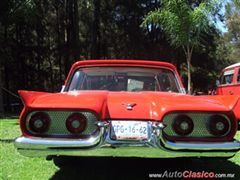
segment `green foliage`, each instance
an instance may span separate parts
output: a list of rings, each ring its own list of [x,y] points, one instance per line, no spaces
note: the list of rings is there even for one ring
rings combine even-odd
[[[208,56],[208,52],[203,50],[202,43],[205,40],[204,49],[211,49],[211,54],[215,54],[215,48],[216,44],[212,43],[213,37],[219,34],[215,31],[206,37],[201,32],[207,30],[210,23],[206,24],[198,24],[201,19],[205,20],[207,13],[213,9],[213,14],[217,13],[217,8],[208,4],[214,0],[208,1],[197,1],[199,0],[185,1],[135,0],[128,1],[122,0],[115,1],[111,0],[88,0],[84,1],[72,0],[0,0],[0,86],[16,94],[18,89],[45,91],[55,92],[60,90],[72,64],[77,60],[88,59],[135,59],[158,60],[171,62],[179,69],[181,65],[185,60],[185,55],[182,51],[181,42],[185,45],[189,43],[193,43],[195,48],[192,52],[192,62],[193,66],[196,64],[201,67],[206,68],[209,61],[215,61],[215,59]],[[4,110],[10,110],[10,103],[22,102],[4,91],[1,95],[5,105]],[[164,3],[169,8],[165,11],[165,16],[158,16],[163,10]],[[139,27],[149,12],[149,21],[144,21],[145,28]],[[169,28],[162,26],[167,23],[171,19]],[[199,56],[204,53],[204,63]],[[210,70],[214,71],[216,69],[211,66]],[[202,44],[200,46],[196,48],[196,44]],[[164,19],[164,24],[159,20]],[[212,22],[213,18],[207,18]],[[199,65],[197,61],[203,62]],[[185,36],[186,31],[189,36]],[[198,36],[200,41],[196,41]],[[175,14],[173,10],[177,10]],[[196,26],[200,28],[195,29]]]
[[[240,0],[233,0],[233,1],[235,5],[235,6],[239,8],[240,6]]]
[[[235,62],[239,62],[240,50],[240,1],[238,0],[233,0],[235,1],[231,1],[226,4],[226,9],[225,16],[226,24],[228,31],[218,38],[218,44],[216,53],[220,60],[221,58],[224,63],[222,64],[231,64]]]
[[[214,0],[208,1],[203,1],[197,4],[192,2],[192,4],[187,1],[183,0],[174,0],[170,1],[166,0],[162,0],[161,8],[150,12],[145,18],[142,24],[142,26],[146,27],[150,26],[150,29],[152,24],[156,25],[164,31],[172,45],[176,47],[182,47],[184,51],[186,57],[188,73],[188,86],[187,90],[190,95],[192,89],[191,86],[191,66],[192,56],[194,48],[199,46],[202,42],[201,43],[202,34],[205,33],[211,29],[211,26],[214,26],[211,19],[218,9],[219,1]]]
[[[172,45],[179,47],[180,46],[197,46],[201,43],[199,40],[201,33],[206,32],[209,28],[211,20],[210,18],[211,13],[213,13],[217,5],[215,1],[209,1],[200,3],[198,6],[191,5],[184,0],[173,0],[171,1],[163,0],[160,8],[156,10],[149,13],[145,18],[143,24],[145,27],[152,23],[156,24],[163,29],[166,34],[167,34]]]
[[[233,41],[233,43],[235,43],[240,44],[240,5],[239,7],[236,0],[234,4],[233,2],[227,4],[226,7],[226,22],[228,30],[228,33],[227,33],[229,40]]]

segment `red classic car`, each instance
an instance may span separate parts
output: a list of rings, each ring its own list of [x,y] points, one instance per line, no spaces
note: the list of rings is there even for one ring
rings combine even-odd
[[[165,62],[130,60],[90,60],[76,62],[72,67],[61,92],[55,93],[24,91],[18,91],[25,106],[19,119],[22,135],[15,140],[15,146],[20,153],[26,156],[42,156],[54,158],[65,156],[107,156],[160,158],[165,157],[212,157],[227,158],[231,157],[240,150],[240,142],[234,139],[237,129],[237,123],[240,118],[240,101],[238,96],[196,96],[186,95],[180,77],[174,65]]]

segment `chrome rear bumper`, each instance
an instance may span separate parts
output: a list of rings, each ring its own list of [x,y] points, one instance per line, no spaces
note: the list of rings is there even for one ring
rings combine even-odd
[[[38,156],[58,156],[62,155],[67,156],[110,156],[133,157],[163,158],[178,157],[230,157],[240,150],[240,142],[236,140],[229,142],[222,142],[218,143],[210,142],[197,142],[193,143],[187,142],[173,142],[166,140],[162,134],[162,130],[163,126],[160,125],[156,126],[152,125],[151,127],[153,130],[151,136],[148,140],[144,141],[118,141],[110,139],[110,133],[108,124],[98,123],[99,130],[88,139],[70,139],[50,138],[28,137],[20,137],[15,140],[15,146],[19,152],[23,155],[31,157]]]

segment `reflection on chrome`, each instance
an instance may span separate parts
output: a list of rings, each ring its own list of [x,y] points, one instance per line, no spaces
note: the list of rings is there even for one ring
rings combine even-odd
[[[135,149],[142,150],[140,156],[146,151],[145,157],[151,157],[162,158],[162,151],[169,153],[169,155],[163,157],[188,157],[214,157],[212,156],[221,157],[229,157],[233,156],[236,152],[240,150],[240,141],[234,140],[231,142],[178,142],[168,141],[165,137],[164,139],[163,130],[166,126],[162,123],[148,122],[149,138],[146,140],[134,140],[134,144],[132,140],[112,140],[110,134],[110,123],[106,121],[97,123],[98,129],[93,135],[87,138],[83,139],[68,139],[50,138],[28,137],[20,137],[15,140],[15,145],[20,153],[26,156],[46,156],[65,155],[84,156],[84,151],[89,150],[88,155],[104,156],[104,153],[102,151],[106,150],[111,151],[113,156],[138,156],[138,152],[133,150]],[[130,149],[129,153],[126,153],[128,148]],[[118,153],[117,155],[115,149],[118,149]],[[120,150],[124,150],[122,154]],[[182,156],[181,153],[185,153]]]

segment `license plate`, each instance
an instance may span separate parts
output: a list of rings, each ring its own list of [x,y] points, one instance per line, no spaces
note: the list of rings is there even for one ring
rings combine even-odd
[[[111,137],[112,139],[127,140],[143,140],[148,139],[148,124],[147,122],[131,121],[112,121],[111,124]]]

